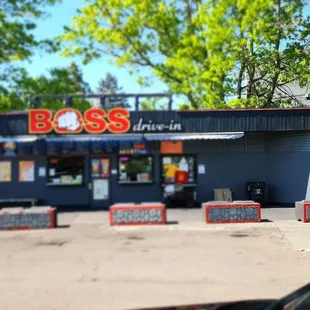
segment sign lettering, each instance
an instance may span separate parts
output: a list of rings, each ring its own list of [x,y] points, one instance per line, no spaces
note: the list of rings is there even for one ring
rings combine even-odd
[[[116,108],[106,111],[100,108],[89,108],[84,114],[73,108],[65,108],[58,111],[54,114],[49,110],[45,109],[35,109],[29,110],[28,119],[29,133],[34,134],[47,134],[53,132],[60,134],[78,134],[84,132],[91,134],[99,134],[107,132],[117,134],[127,133],[130,131],[134,133],[148,133],[183,132],[183,125],[172,120],[165,123],[157,123],[151,120],[146,120],[142,118],[139,118],[137,123],[131,124],[129,111],[122,108]]]
[[[28,118],[29,128],[29,133],[34,134],[45,134],[50,133],[53,129],[56,133],[65,134],[76,134],[80,133],[84,130],[91,134],[99,134],[107,131],[118,134],[121,133],[125,133],[129,131],[131,126],[131,123],[129,119],[129,113],[126,109],[120,108],[111,109],[107,114],[105,110],[97,108],[90,108],[83,114],[78,110],[71,108],[66,108],[58,111],[53,118],[53,113],[51,111],[44,109],[37,109],[29,110]]]
[[[138,123],[133,126],[133,131],[136,132],[181,132],[183,129],[181,124],[180,123],[176,123],[174,122],[176,121],[172,120],[167,124],[161,123],[154,123],[154,122],[150,120],[146,122],[145,123],[141,117],[138,122]]]

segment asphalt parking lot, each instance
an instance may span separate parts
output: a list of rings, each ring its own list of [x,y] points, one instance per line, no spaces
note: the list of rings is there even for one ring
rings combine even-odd
[[[274,298],[279,297],[308,282],[310,278],[308,237],[310,230],[309,224],[294,221],[294,209],[275,209],[263,209],[263,218],[269,220],[262,223],[207,225],[203,223],[201,210],[168,210],[168,221],[172,224],[161,227],[148,227],[112,228],[107,225],[108,216],[107,212],[87,212],[63,213],[59,215],[59,223],[62,228],[46,231],[1,232],[0,237],[1,250],[0,255],[0,288],[3,293],[0,297],[0,309],[23,309],[127,309],[145,306],[160,306],[172,304],[195,303],[252,298]]]

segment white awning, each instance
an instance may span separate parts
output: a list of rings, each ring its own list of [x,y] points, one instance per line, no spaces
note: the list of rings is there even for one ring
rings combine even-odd
[[[113,141],[140,141],[144,139],[148,141],[167,141],[190,140],[221,140],[238,139],[244,136],[244,132],[235,132],[233,133],[184,133],[168,134],[170,133],[162,134],[120,134],[98,135],[68,135],[46,136],[38,136],[32,135],[24,136],[0,137],[0,143],[7,142],[34,142],[40,139],[44,140],[47,142],[68,142],[72,141],[81,142],[86,142],[90,141],[95,142],[108,141],[112,142]]]
[[[0,143],[11,142],[26,142],[24,143],[30,142],[34,142],[41,138],[37,137],[39,136],[17,136],[7,137],[0,136]]]
[[[140,141],[144,138],[142,134],[106,134],[108,135],[102,134],[104,135],[66,135],[50,136],[46,136],[45,139],[46,142],[100,142],[107,142],[136,141]]]
[[[236,132],[232,133],[198,133],[170,134],[145,134],[145,136],[146,140],[151,141],[166,141],[187,140],[223,140],[234,139],[238,139],[244,136],[244,132]]]

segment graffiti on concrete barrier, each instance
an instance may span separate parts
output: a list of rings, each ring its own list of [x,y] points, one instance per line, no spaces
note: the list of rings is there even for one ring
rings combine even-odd
[[[243,207],[233,208],[227,207],[229,208],[210,208],[209,211],[209,220],[212,221],[240,221],[255,220],[259,220],[259,215],[258,208],[256,207]]]
[[[308,205],[306,208],[306,220],[309,220],[310,218],[310,208]]]
[[[0,214],[0,230],[12,229],[27,228],[48,228],[52,226],[51,219],[51,215],[48,213],[14,213],[10,214]]]
[[[146,209],[140,210],[142,209],[134,210],[130,209],[126,210],[122,209],[114,210],[112,210],[112,214],[113,222],[114,224],[127,223],[160,223],[164,220],[163,218],[163,214],[162,210],[158,209]]]

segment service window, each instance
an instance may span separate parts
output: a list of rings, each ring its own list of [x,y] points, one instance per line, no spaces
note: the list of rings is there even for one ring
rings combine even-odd
[[[196,184],[196,160],[195,156],[183,155],[168,155],[161,157],[161,163],[162,183],[165,184],[183,183],[186,184]]]
[[[84,181],[85,157],[76,157],[51,157],[48,159],[47,176],[48,177],[47,184],[50,185],[82,185]]]
[[[153,181],[154,168],[153,165],[153,156],[136,156],[132,155],[126,156],[118,156],[118,165],[119,169],[118,174],[118,182],[121,184],[129,184],[133,183],[134,184],[139,183],[143,184],[152,183]]]

